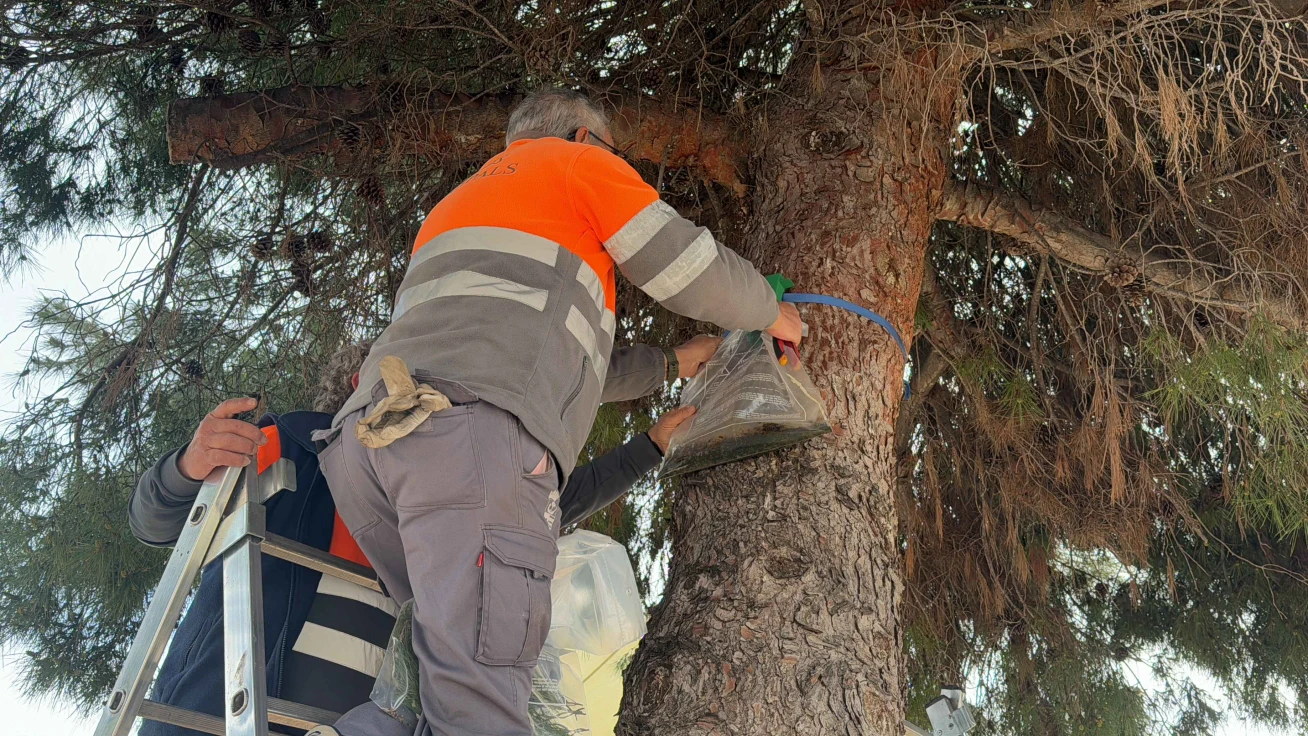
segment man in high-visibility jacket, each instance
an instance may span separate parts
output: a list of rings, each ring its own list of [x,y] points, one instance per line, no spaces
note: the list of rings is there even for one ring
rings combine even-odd
[[[337,415],[320,459],[344,522],[397,601],[415,598],[414,649],[419,660],[425,732],[453,736],[530,734],[527,705],[532,670],[549,628],[560,487],[573,469],[601,402],[648,395],[668,378],[689,377],[711,356],[715,343],[681,356],[643,346],[615,349],[615,270],[671,311],[732,330],[764,330],[781,339],[799,342],[802,324],[792,305],[778,303],[772,287],[749,263],[716,241],[710,232],[681,217],[617,154],[603,112],[581,94],[551,89],[526,98],[508,118],[507,147],[435,206],[420,229],[390,324],[373,345],[356,391]],[[381,369],[403,359],[415,382],[443,394],[453,406],[432,414],[388,445],[368,444],[360,421],[388,396]],[[345,736],[371,736],[384,730],[369,713],[349,713],[335,727]]]
[[[351,391],[367,347],[351,343],[337,352],[323,373],[312,410],[263,415],[255,426],[236,417],[257,407],[255,398],[224,400],[203,419],[189,442],[163,456],[142,476],[128,506],[129,527],[140,540],[153,546],[172,546],[180,535],[202,482],[217,467],[253,465],[260,474],[278,460],[287,459],[295,466],[298,491],[279,494],[266,503],[266,530],[358,564],[370,565],[337,515],[310,434],[329,425],[333,415]],[[398,610],[394,601],[379,592],[265,555],[262,564],[267,695],[339,713],[368,702]],[[151,698],[161,703],[222,717],[224,703],[222,562],[216,560],[204,570],[201,582],[178,625],[152,686]],[[657,467],[675,429],[694,412],[683,408],[664,413],[651,429],[572,473],[558,503],[562,526],[579,523],[628,492],[639,479]],[[201,732],[148,719],[139,728],[139,736],[201,736]],[[701,335],[700,342],[717,340]]]

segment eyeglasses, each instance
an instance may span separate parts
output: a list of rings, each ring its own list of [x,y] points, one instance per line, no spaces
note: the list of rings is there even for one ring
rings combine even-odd
[[[625,153],[621,150],[612,145],[588,129],[588,138],[599,142],[603,147],[624,160],[629,160]],[[577,134],[582,128],[578,127],[570,131],[566,139],[575,143]]]

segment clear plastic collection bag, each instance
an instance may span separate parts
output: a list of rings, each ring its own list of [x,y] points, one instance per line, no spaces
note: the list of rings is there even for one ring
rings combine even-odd
[[[645,614],[631,562],[624,547],[608,537],[585,529],[559,538],[556,572],[551,585],[552,621],[547,641],[533,673],[528,709],[535,736],[612,736],[622,693],[622,671],[646,631]],[[412,648],[413,601],[401,606],[371,698],[385,712],[410,728],[416,727],[421,710],[418,685],[418,664]]]
[[[688,381],[682,392],[681,405],[697,405],[698,413],[679,427],[672,437],[659,474],[665,478],[751,457],[828,433],[830,428],[824,403],[793,348],[787,347],[778,352],[771,337],[759,332],[734,331],[728,336],[698,375]]]
[[[412,646],[412,627],[414,603],[412,599],[401,606],[391,633],[381,668],[369,698],[389,715],[410,728],[416,728],[419,715],[422,711],[419,696],[418,680],[419,676],[417,659]]]
[[[579,530],[559,538],[557,565],[551,588],[552,600],[552,618],[547,643],[559,649],[583,651],[596,656],[604,657],[641,638],[646,632],[645,613],[630,560],[626,548],[605,535],[587,530]]]

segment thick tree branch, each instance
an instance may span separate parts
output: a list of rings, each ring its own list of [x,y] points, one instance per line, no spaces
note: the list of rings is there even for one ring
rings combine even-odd
[[[507,116],[517,97],[507,95],[478,97],[389,86],[347,87],[294,86],[253,92],[174,100],[168,108],[168,140],[172,163],[208,162],[220,168],[235,168],[317,153],[351,157],[366,149],[391,154],[408,154],[481,161],[501,151]],[[615,141],[629,156],[674,167],[696,167],[704,177],[742,192],[743,148],[727,118],[638,97],[610,98]]]
[[[1127,263],[1137,267],[1147,289],[1168,295],[1249,315],[1260,314],[1288,329],[1302,331],[1308,330],[1308,321],[1303,306],[1281,297],[1260,293],[1239,278],[1220,276],[1202,263],[1184,264],[1119,243],[1109,237],[1089,230],[1070,218],[1056,212],[1037,209],[1024,200],[1010,194],[973,185],[949,181],[941,199],[937,218],[1006,235],[1037,252],[1051,256],[1066,264],[1095,275],[1106,276],[1114,266]]]
[[[1023,49],[1033,49],[1061,36],[1078,36],[1092,28],[1106,26],[1122,21],[1134,15],[1148,12],[1156,8],[1176,4],[1174,0],[1126,0],[1112,3],[1086,2],[1076,6],[1062,6],[1045,13],[1015,11],[1002,21],[983,25],[986,39],[976,45],[992,55]],[[1027,23],[1019,20],[1019,15],[1028,15]]]

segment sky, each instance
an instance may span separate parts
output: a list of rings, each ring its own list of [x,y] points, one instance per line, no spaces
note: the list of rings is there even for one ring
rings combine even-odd
[[[6,415],[21,405],[24,396],[14,390],[14,378],[21,370],[30,346],[31,332],[23,327],[27,313],[41,293],[67,292],[75,298],[93,294],[131,268],[147,265],[150,257],[148,248],[124,254],[118,237],[91,237],[57,242],[43,252],[37,264],[16,277],[6,288],[0,286],[0,423]],[[90,717],[78,715],[69,703],[50,699],[29,700],[23,696],[18,685],[21,648],[0,647],[0,721],[7,736],[90,736],[95,726],[95,712]],[[1252,727],[1232,719],[1216,736],[1278,736],[1271,731]],[[1144,682],[1150,678],[1146,668],[1141,668],[1140,676]]]
[[[30,348],[31,331],[22,327],[28,312],[41,293],[65,291],[76,297],[94,293],[127,268],[129,259],[120,251],[121,243],[117,238],[89,237],[81,241],[71,239],[56,243],[41,253],[38,262],[0,289],[0,423],[11,412],[21,407],[24,396],[14,389],[14,378],[21,369]],[[30,700],[23,696],[18,684],[22,647],[4,646],[0,648],[0,717],[5,733],[15,736],[90,736],[95,724],[94,717],[79,716],[70,704],[50,699]]]

